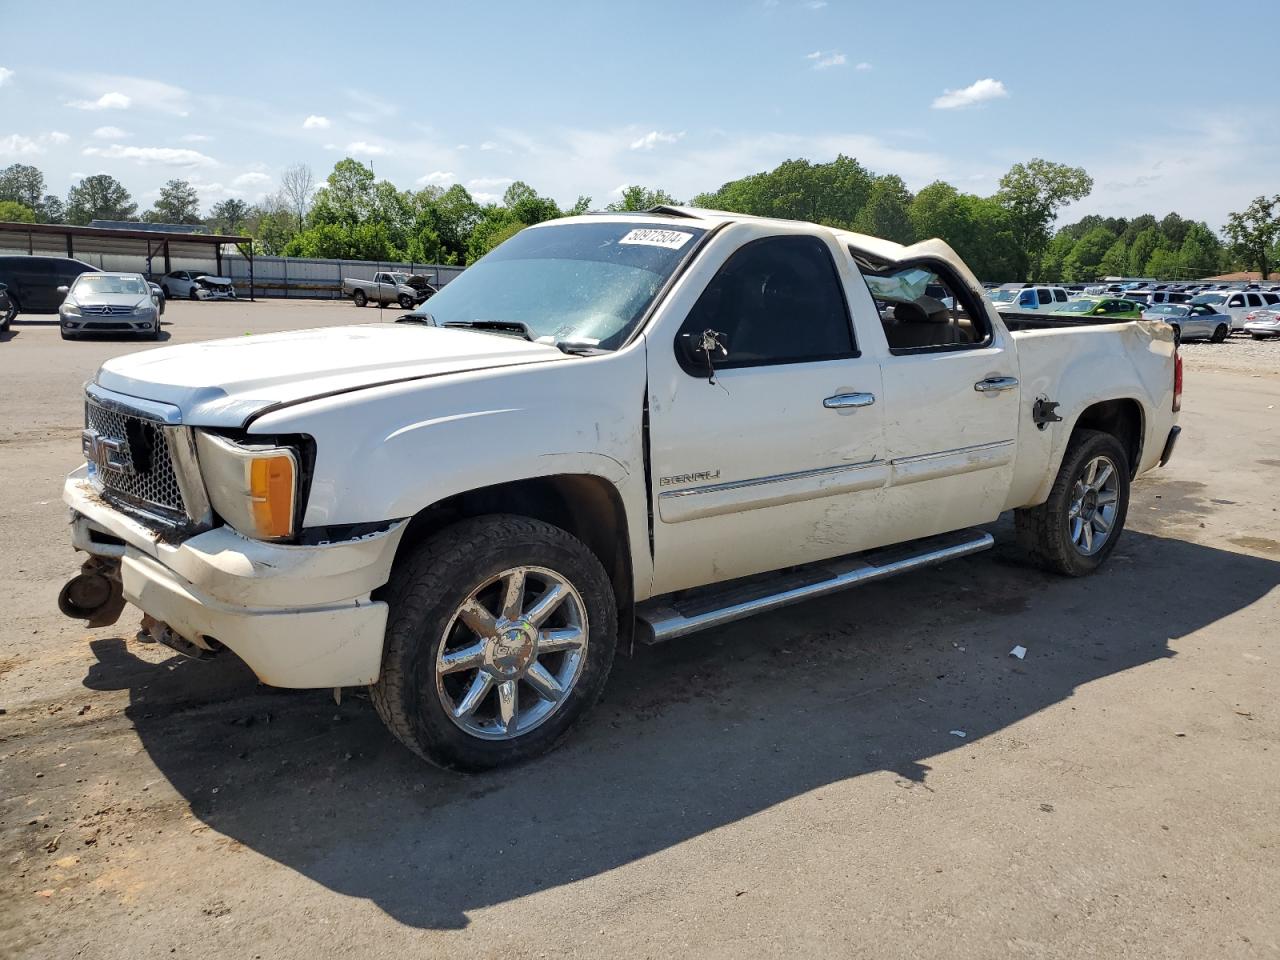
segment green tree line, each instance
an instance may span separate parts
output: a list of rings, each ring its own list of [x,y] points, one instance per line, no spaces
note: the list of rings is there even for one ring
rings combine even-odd
[[[1093,182],[1084,169],[1037,159],[1012,165],[990,197],[967,193],[941,180],[912,193],[898,175],[874,173],[854,158],[841,155],[823,164],[800,159],[723,184],[718,189],[691,197],[690,205],[758,215],[813,221],[905,243],[937,237],[949,242],[982,279],[1084,281],[1108,274],[1190,279],[1240,269],[1270,270],[1280,257],[1280,197],[1260,197],[1243,211],[1231,214],[1222,238],[1201,221],[1188,220],[1175,213],[1124,218],[1091,216],[1057,228],[1060,210],[1090,194]],[[86,177],[70,188],[65,200],[47,192],[43,173],[36,167],[19,163],[0,170],[0,220],[84,224],[95,218],[206,225],[211,231],[253,236],[263,254],[468,265],[525,226],[586,211],[592,201],[583,195],[567,209],[521,180],[510,184],[499,202],[480,202],[460,184],[403,191],[355,159],[345,157],[319,185],[304,163],[286,169],[277,192],[252,205],[237,198],[222,199],[202,215],[198,192],[189,182],[174,178],[162,186],[152,207],[141,213],[125,187],[106,173]],[[637,211],[680,201],[661,189],[632,185],[607,210]]]

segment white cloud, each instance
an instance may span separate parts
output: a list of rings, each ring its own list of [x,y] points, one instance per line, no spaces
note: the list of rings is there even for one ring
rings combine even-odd
[[[353,155],[372,156],[378,156],[386,154],[388,152],[386,148],[378,144],[374,144],[363,141],[354,141],[347,144],[346,148],[347,152]]]
[[[92,133],[91,136],[97,139],[110,140],[117,140],[127,138],[130,134],[118,127],[112,126],[103,126],[95,129]]]
[[[502,195],[493,193],[481,192],[471,192],[472,199],[481,204],[495,204],[500,203],[502,199]]]
[[[44,153],[47,146],[64,144],[70,140],[69,135],[59,131],[53,131],[32,137],[16,134],[0,137],[0,156],[32,156]]]
[[[810,10],[819,10],[829,5],[828,4],[827,0],[806,0],[803,4],[804,7]]]
[[[0,137],[0,156],[23,156],[39,154],[44,152],[44,148],[34,139],[18,134],[12,134],[5,137]]]
[[[488,140],[481,143],[478,148],[482,151],[494,151],[506,153],[512,153],[511,149],[491,140]]]
[[[977,81],[967,87],[957,90],[947,90],[932,102],[933,109],[953,109],[969,107],[990,100],[1008,98],[1009,94],[1003,82],[989,77]]]
[[[80,110],[96,111],[112,109],[128,109],[132,103],[132,98],[122,92],[112,91],[103,94],[95,100],[80,99],[68,101],[66,105]]]
[[[417,178],[416,185],[423,186],[446,183],[455,180],[455,174],[450,171],[442,171],[436,170]]]
[[[192,168],[215,166],[217,162],[206,155],[191,149],[163,147],[138,147],[113,144],[106,147],[88,147],[83,150],[84,155],[112,159],[130,160],[142,165],[157,165]]]
[[[269,175],[261,172],[251,171],[239,175],[232,179],[232,185],[235,187],[251,187],[270,183],[272,179]]]
[[[844,65],[847,59],[844,53],[833,51],[829,52],[819,51],[815,51],[806,55],[806,59],[814,61],[813,65],[813,69],[820,70],[836,66]]]
[[[652,130],[633,140],[630,144],[630,150],[652,150],[659,144],[674,144],[685,136],[685,132],[674,133]]]
[[[208,142],[213,140],[213,137],[205,134],[193,133],[184,135],[179,139],[183,142],[194,143]]]
[[[303,129],[327,129],[331,126],[331,122],[327,117],[320,115],[308,115],[304,120],[302,125]]]
[[[79,92],[81,99],[71,100],[66,105],[76,108],[95,111],[127,109],[162,113],[182,117],[188,116],[191,109],[191,96],[188,91],[175,85],[143,77],[118,74],[89,74],[67,73],[60,76],[61,81]]]
[[[4,86],[14,75],[14,71],[8,68],[0,67],[0,87]]]
[[[868,62],[860,62],[855,65],[855,70],[862,72],[872,71],[873,65]]]
[[[479,189],[508,186],[514,182],[513,178],[507,177],[481,177],[472,179],[467,182],[467,188],[479,188]]]

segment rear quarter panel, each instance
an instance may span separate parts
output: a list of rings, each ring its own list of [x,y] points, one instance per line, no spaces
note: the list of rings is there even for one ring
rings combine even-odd
[[[1012,333],[1018,351],[1023,404],[1019,423],[1017,463],[1006,509],[1037,505],[1047,498],[1073,431],[1082,413],[1094,403],[1120,399],[1136,400],[1143,413],[1142,447],[1137,474],[1156,467],[1168,433],[1177,419],[1172,410],[1174,340],[1171,328],[1162,321],[1140,321],[1091,327],[1019,331]],[[1032,416],[1033,404],[1039,396],[1058,403],[1057,413],[1063,420],[1038,428]]]

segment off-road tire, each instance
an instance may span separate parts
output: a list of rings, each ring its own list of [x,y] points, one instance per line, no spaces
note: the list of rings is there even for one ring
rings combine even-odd
[[[1087,429],[1078,429],[1070,440],[1057,476],[1046,502],[1036,507],[1015,510],[1015,525],[1019,544],[1027,551],[1034,562],[1047,569],[1067,576],[1078,577],[1092,574],[1106,561],[1122,534],[1127,512],[1130,490],[1128,456],[1119,441],[1109,433]],[[1073,485],[1086,466],[1096,457],[1105,454],[1118,468],[1119,481],[1117,509],[1110,534],[1097,553],[1087,556],[1077,550],[1071,540],[1069,513]]]
[[[365,307],[368,301],[367,295],[361,290],[357,290],[353,295],[353,301],[356,306],[361,308]]]
[[[556,526],[524,517],[498,514],[464,520],[430,537],[398,562],[380,595],[390,606],[380,678],[370,689],[375,709],[393,735],[420,757],[447,770],[480,771],[522,761],[554,748],[600,697],[613,661],[617,635],[617,612],[611,583],[598,559],[582,542]],[[477,585],[501,571],[521,564],[551,568],[575,586],[586,608],[589,640],[582,670],[567,700],[544,723],[510,740],[484,740],[466,733],[447,716],[436,690],[435,666],[446,628],[460,604]]]
[[[1230,336],[1230,330],[1228,326],[1224,324],[1219,324],[1211,337],[1211,341],[1215,343],[1222,343]]]

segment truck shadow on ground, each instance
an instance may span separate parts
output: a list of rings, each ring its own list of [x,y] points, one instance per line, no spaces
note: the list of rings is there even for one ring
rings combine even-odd
[[[336,707],[328,693],[277,691],[259,687],[239,661],[143,663],[119,640],[98,641],[86,687],[130,690],[129,716],[152,760],[208,826],[334,891],[370,900],[399,921],[419,927],[458,928],[468,924],[467,912],[601,874],[830,783],[879,771],[926,782],[931,757],[960,746],[949,730],[964,729],[971,744],[1067,698],[1081,685],[1173,655],[1167,644],[1255,602],[1280,582],[1280,563],[1129,530],[1104,574],[1076,582],[1025,568],[1003,523],[996,551],[804,605],[618,660],[603,702],[562,750],[514,770],[474,777],[449,775],[420,763],[385,733],[365,696],[350,696]],[[1030,648],[1025,662],[1008,656],[1014,643]]]

